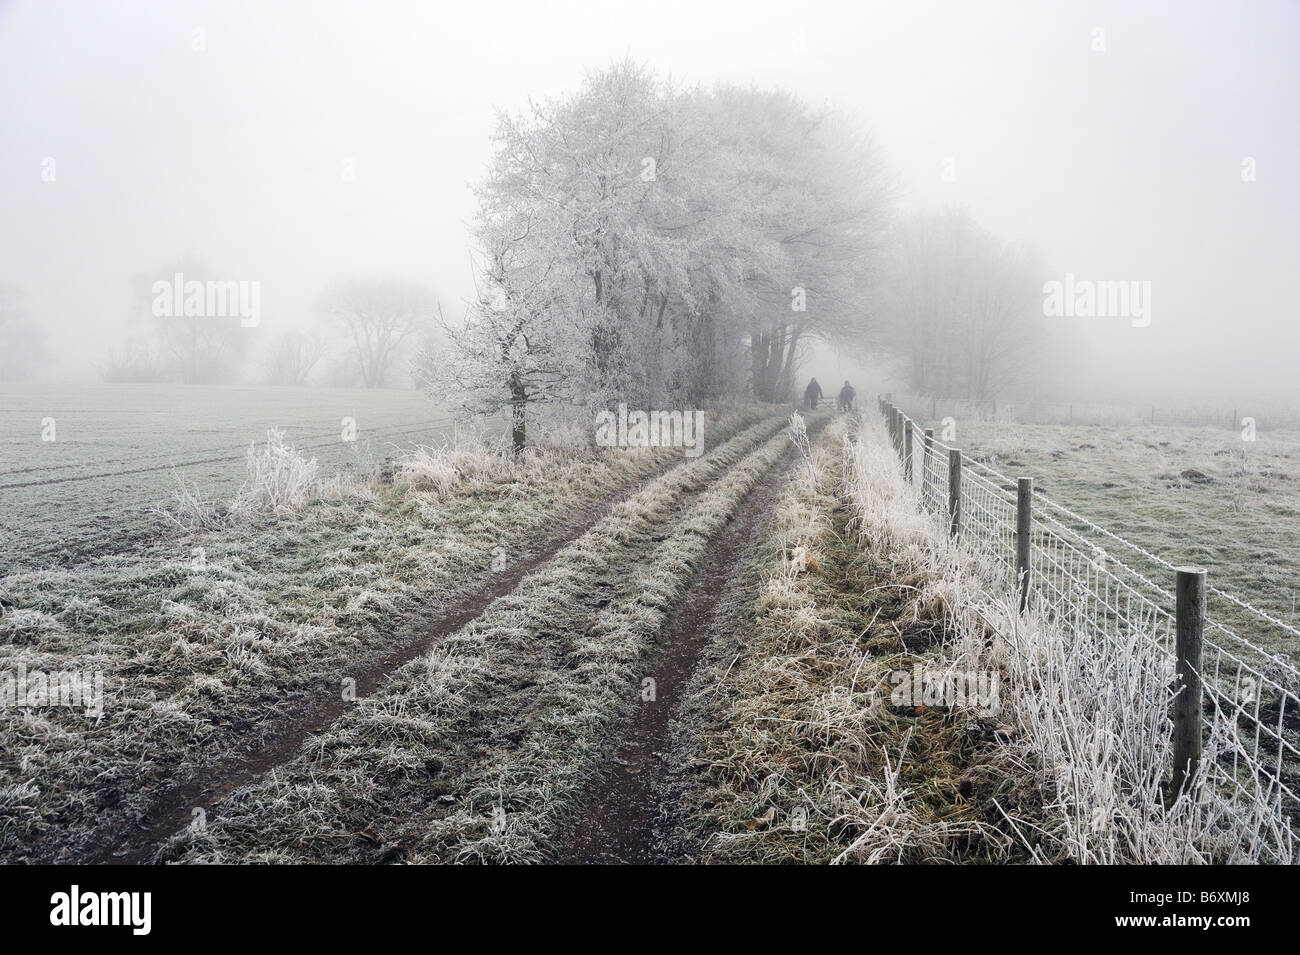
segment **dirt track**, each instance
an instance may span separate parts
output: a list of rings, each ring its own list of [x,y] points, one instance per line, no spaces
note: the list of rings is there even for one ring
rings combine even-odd
[[[672,740],[672,721],[684,688],[720,619],[715,596],[731,583],[798,455],[791,447],[763,472],[720,533],[713,529],[698,576],[674,611],[670,605],[669,629],[662,634],[647,666],[658,682],[658,698],[625,726],[626,736],[608,742],[621,751],[614,771],[599,778],[588,811],[580,817],[580,828],[561,841],[563,858],[573,861],[647,861],[665,856],[663,829],[669,822],[661,784],[665,770],[660,757]],[[280,707],[272,718],[246,732],[247,749],[212,765],[197,778],[181,778],[148,794],[150,809],[136,825],[111,810],[74,847],[65,842],[62,861],[121,864],[154,862],[171,836],[189,827],[197,806],[218,814],[227,797],[295,760],[307,740],[332,726],[354,706],[329,684],[304,705]],[[661,470],[594,504],[569,521],[555,526],[523,557],[443,607],[350,670],[358,701],[380,688],[392,673],[480,618],[495,601],[516,591],[521,582],[552,561],[557,554],[601,522],[618,504],[636,496]],[[621,557],[610,567],[612,575],[655,566],[657,548],[664,537],[653,534],[624,544]],[[591,614],[609,602],[608,586],[593,581]],[[41,843],[53,844],[53,836],[29,847],[28,860],[53,859]],[[702,487],[682,495],[676,505],[680,514],[706,490]],[[499,732],[498,721],[469,729],[466,741],[473,743],[481,732]],[[810,431],[818,432],[828,419],[810,420]],[[575,619],[580,633],[586,626]]]
[[[641,701],[607,773],[590,790],[584,800],[585,808],[562,838],[556,860],[568,864],[651,864],[681,861],[675,833],[677,817],[670,776],[678,769],[669,753],[681,741],[674,738],[680,706],[693,674],[713,636],[726,625],[727,606],[718,597],[738,585],[744,563],[799,457],[793,446],[760,484],[752,490],[722,535],[713,543],[705,562],[705,569],[691,588],[648,670],[656,681],[654,701]],[[829,419],[823,418],[810,423],[809,436],[814,439]]]
[[[272,769],[290,760],[307,739],[336,720],[355,704],[344,701],[336,686],[326,686],[310,705],[286,715],[271,726],[261,728],[261,742],[250,754],[223,764],[200,779],[183,783],[164,792],[146,817],[134,829],[118,829],[97,846],[88,850],[80,861],[105,864],[148,863],[164,840],[190,823],[195,806],[209,806]],[[355,672],[357,701],[372,693],[392,671],[423,653],[435,643],[478,617],[493,601],[515,589],[524,577],[551,559],[560,550],[587,531],[620,502],[633,497],[657,475],[651,475],[591,506],[575,519],[555,527],[530,554],[487,579],[485,585],[466,593],[462,598],[440,609],[431,625],[422,629],[417,639],[393,646],[380,658],[367,663]]]
[[[195,806],[214,807],[231,794],[294,759],[307,739],[330,726],[355,703],[345,702],[332,686],[309,709],[296,711],[261,736],[266,741],[250,754],[228,762],[199,780],[184,782],[164,792],[138,828],[113,829],[113,837],[83,855],[87,862],[136,863],[153,861],[168,838],[190,824]],[[615,505],[636,495],[653,476],[589,508],[580,517],[555,529],[534,553],[491,579],[489,584],[442,609],[432,627],[424,629],[418,638],[393,646],[382,656],[356,671],[358,700],[381,686],[388,675],[481,616],[494,601],[513,592],[524,578],[553,559],[560,550],[595,526]],[[727,572],[733,561],[729,554],[742,552],[749,533],[738,533],[738,527],[751,528],[761,516],[760,498],[768,497],[794,456],[787,454],[758,491],[750,493],[740,519],[726,531],[724,544],[710,563],[707,581]],[[680,680],[665,673],[665,681],[675,686],[689,677],[699,645],[678,637],[694,629],[684,623],[701,617],[706,608],[696,594],[707,596],[707,588],[696,588],[668,645],[681,645]],[[634,563],[649,556],[637,547],[627,555]],[[664,705],[665,722],[670,709]]]

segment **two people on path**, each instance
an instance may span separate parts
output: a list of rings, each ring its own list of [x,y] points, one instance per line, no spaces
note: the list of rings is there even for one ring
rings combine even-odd
[[[816,410],[820,399],[825,396],[816,378],[812,377],[805,389],[804,394],[805,404],[812,410]],[[838,411],[853,411],[853,403],[856,396],[856,391],[846,379],[837,397]]]

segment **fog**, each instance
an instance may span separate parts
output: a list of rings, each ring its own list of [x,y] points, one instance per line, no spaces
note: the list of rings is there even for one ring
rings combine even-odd
[[[95,380],[95,362],[128,335],[138,303],[132,280],[182,258],[204,260],[222,274],[261,283],[261,333],[309,325],[315,296],[337,278],[384,273],[424,283],[453,314],[474,294],[469,230],[496,113],[576,89],[587,70],[629,57],[687,85],[726,82],[784,89],[852,115],[871,131],[898,185],[898,211],[958,204],[999,237],[1032,245],[1047,267],[1044,278],[1151,282],[1150,323],[1059,317],[1083,343],[1052,375],[1072,398],[1293,403],[1299,335],[1291,287],[1300,261],[1300,65],[1300,7],[1282,3],[802,3],[510,4],[131,2],[96,4],[43,1],[0,4],[0,281],[21,288],[27,314],[44,328],[50,349],[38,376],[48,380]],[[838,371],[824,352],[809,367]]]

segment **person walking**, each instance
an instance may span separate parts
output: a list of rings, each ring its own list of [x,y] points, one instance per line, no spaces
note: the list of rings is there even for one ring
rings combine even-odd
[[[805,402],[811,409],[815,411],[819,400],[824,396],[821,387],[814,376],[808,384],[805,390]]]
[[[852,411],[856,392],[849,382],[846,380],[838,396],[838,406],[840,411]]]

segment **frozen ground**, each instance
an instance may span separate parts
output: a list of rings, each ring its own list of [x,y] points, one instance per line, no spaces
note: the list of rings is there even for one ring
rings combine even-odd
[[[0,539],[0,568],[27,569],[101,556],[156,537],[163,526],[148,508],[170,499],[180,477],[210,500],[229,500],[245,477],[245,454],[250,442],[264,442],[268,428],[285,429],[287,438],[319,460],[323,472],[371,467],[398,449],[446,436],[450,418],[416,390],[392,390],[148,385],[22,386],[0,385],[0,512],[6,532]],[[357,440],[343,441],[343,418],[355,420]]]

